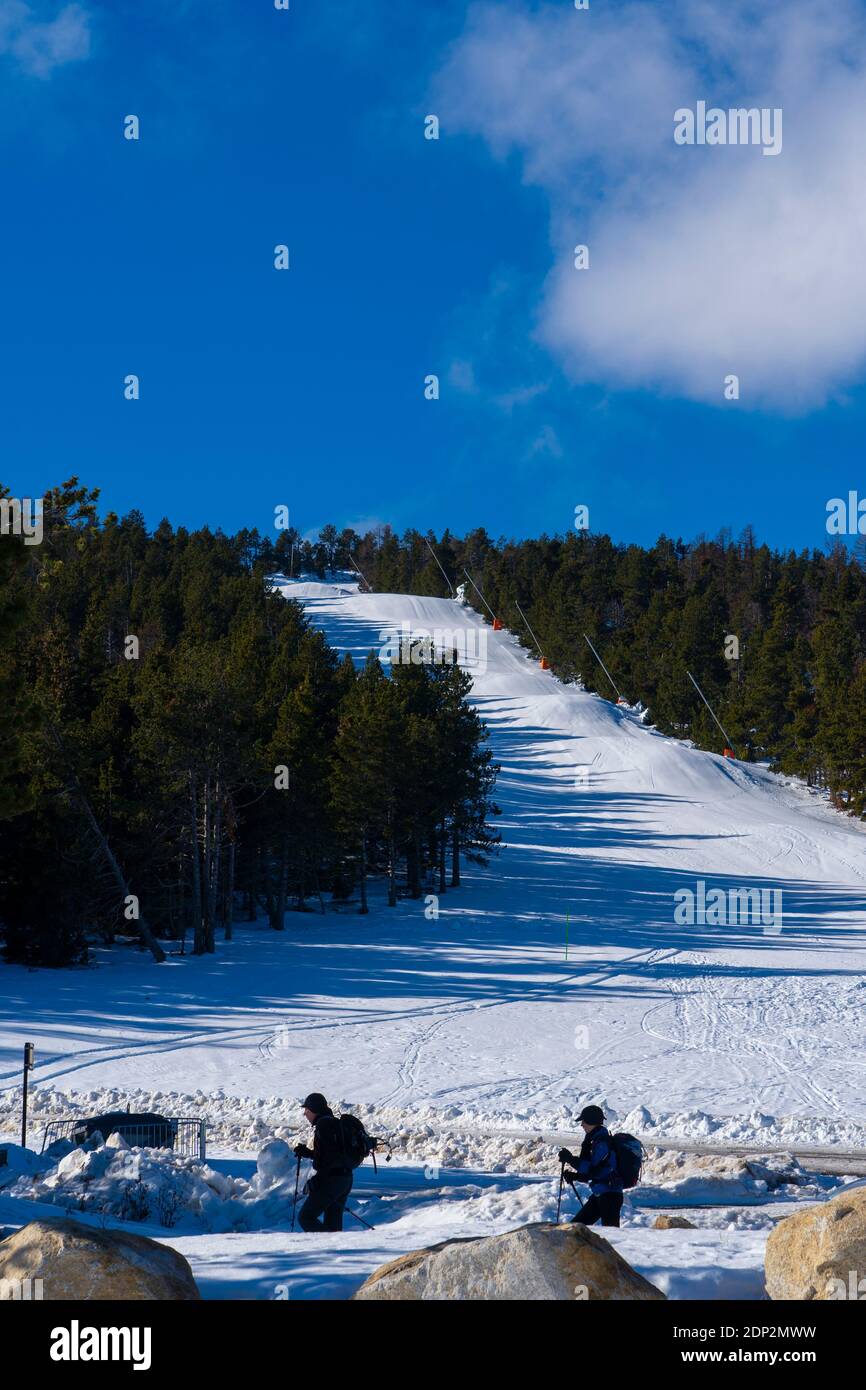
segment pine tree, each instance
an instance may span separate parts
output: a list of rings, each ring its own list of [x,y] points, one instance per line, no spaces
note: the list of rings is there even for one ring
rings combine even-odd
[[[385,866],[389,883],[389,903],[396,903],[396,841],[397,773],[400,754],[399,723],[393,688],[373,653],[344,699],[340,712],[334,747],[331,794],[335,822],[356,871],[361,897],[360,913],[368,913],[367,882],[371,868]]]
[[[29,606],[27,590],[23,581],[24,570],[27,562],[27,550],[21,538],[3,534],[0,538],[0,663],[0,820],[18,814],[27,807],[29,798],[26,785],[24,734],[32,719],[32,709],[26,693],[25,668],[22,655]],[[0,485],[0,498],[9,495]]]

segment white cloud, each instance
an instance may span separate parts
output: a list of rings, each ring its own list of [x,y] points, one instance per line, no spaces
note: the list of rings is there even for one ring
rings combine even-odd
[[[866,356],[866,34],[863,9],[853,0],[767,0],[759,7],[744,0],[676,0],[664,6],[642,2],[580,12],[562,4],[507,9],[485,1],[475,6],[437,81],[437,101],[449,128],[480,134],[498,157],[520,154],[526,182],[543,187],[549,199],[553,264],[539,297],[537,336],[577,381],[653,389],[724,405],[722,380],[730,372],[740,376],[741,404],[797,410],[820,404],[863,376]],[[784,147],[776,158],[764,158],[758,146],[678,146],[673,141],[674,111],[702,100],[720,107],[782,107]],[[573,269],[573,247],[581,241],[590,244],[590,270]]]
[[[502,393],[495,398],[495,404],[508,415],[512,415],[516,407],[521,407],[529,404],[541,395],[545,394],[549,388],[549,383],[540,382],[531,385],[515,387]]]
[[[89,14],[78,4],[67,4],[48,19],[39,19],[32,8],[22,0],[0,0],[0,54],[10,55],[27,74],[43,78],[49,77],[57,67],[86,58],[90,50]]]
[[[448,369],[447,378],[450,385],[463,394],[476,395],[479,389],[472,362],[465,360],[459,359],[452,361]]]

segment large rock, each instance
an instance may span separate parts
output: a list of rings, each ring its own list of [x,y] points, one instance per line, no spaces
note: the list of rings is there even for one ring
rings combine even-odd
[[[661,1300],[666,1296],[629,1266],[608,1243],[583,1225],[536,1223],[498,1236],[451,1241],[403,1256],[374,1272],[354,1295],[355,1300],[561,1300]]]
[[[767,1242],[765,1262],[766,1290],[772,1300],[828,1300],[866,1297],[866,1187],[860,1187],[824,1203],[812,1205],[779,1222],[772,1231]]]
[[[118,1230],[93,1228],[70,1219],[33,1221],[0,1244],[0,1297],[13,1297],[12,1289],[27,1280],[41,1280],[43,1300],[195,1300],[201,1298],[188,1263],[176,1250],[142,1236]]]
[[[653,1224],[653,1229],[696,1229],[695,1224],[685,1218],[680,1216],[663,1213],[658,1216]]]

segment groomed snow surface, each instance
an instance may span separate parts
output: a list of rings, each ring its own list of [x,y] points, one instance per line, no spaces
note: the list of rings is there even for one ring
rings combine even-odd
[[[279,582],[335,645],[360,660],[402,634],[456,633],[501,772],[496,791],[504,847],[485,869],[464,865],[464,887],[441,896],[437,919],[425,900],[357,912],[290,914],[285,935],[240,922],[214,958],[173,957],[161,968],[131,948],[96,953],[96,969],[54,972],[1,968],[0,1134],[16,1138],[21,1040],[36,1043],[31,1142],[45,1119],[122,1108],[207,1117],[211,1127],[209,1164],[120,1147],[38,1161],[16,1151],[15,1180],[0,1192],[0,1225],[15,1226],[60,1201],[93,1221],[115,1223],[124,1193],[150,1191],[148,1216],[133,1227],[175,1245],[189,1258],[206,1297],[344,1297],[388,1257],[452,1236],[493,1233],[555,1213],[558,1134],[573,1136],[582,1104],[600,1102],[620,1127],[652,1137],[765,1146],[866,1148],[866,1089],[863,1082],[865,832],[797,783],[660,736],[631,711],[559,682],[510,637],[450,600],[359,593],[352,585]],[[735,1161],[657,1155],[611,1238],[627,1259],[673,1297],[760,1298],[764,1242],[771,1224],[798,1202],[822,1200],[844,1179],[815,1181],[781,1158],[769,1176]],[[352,1205],[376,1233],[349,1221],[342,1237],[289,1234],[295,1160],[268,1146],[306,1132],[296,1102],[316,1088],[394,1140],[393,1162],[359,1174]],[[702,894],[712,888],[781,890],[781,920],[730,925],[675,921],[677,889]],[[697,1231],[649,1230],[660,1205],[686,1210]]]

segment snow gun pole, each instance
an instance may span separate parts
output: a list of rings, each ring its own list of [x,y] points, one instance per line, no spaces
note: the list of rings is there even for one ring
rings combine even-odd
[[[362,1218],[350,1207],[346,1206],[345,1210],[351,1215],[363,1226],[371,1230],[375,1230],[374,1226],[367,1222]]]
[[[301,1160],[300,1156],[297,1156],[296,1169],[296,1180],[292,1215],[291,1230],[294,1231],[295,1219],[295,1214],[297,1205]]]
[[[525,615],[515,599],[515,604],[538,650],[540,658],[544,659],[544,655],[536,637]]]
[[[584,637],[597,660],[601,666],[610,683],[617,695],[618,699],[622,699],[621,694],[606,667],[588,636],[584,632]]]
[[[449,588],[452,599],[454,596],[454,590],[443,567],[426,536],[423,538],[430,552],[437,564]]]
[[[697,682],[689,671],[687,671],[689,678],[709,711],[711,716],[722,733],[725,740],[725,746],[733,751],[735,745],[729,738],[720,722],[705,697]]]
[[[354,568],[367,587],[368,591],[372,592],[372,588],[368,581],[360,570],[351,554],[349,554],[348,557]]]
[[[464,568],[464,572],[475,590],[478,594],[482,602],[493,620],[496,622],[495,615],[486,600],[482,592],[470,575],[468,571]]]

